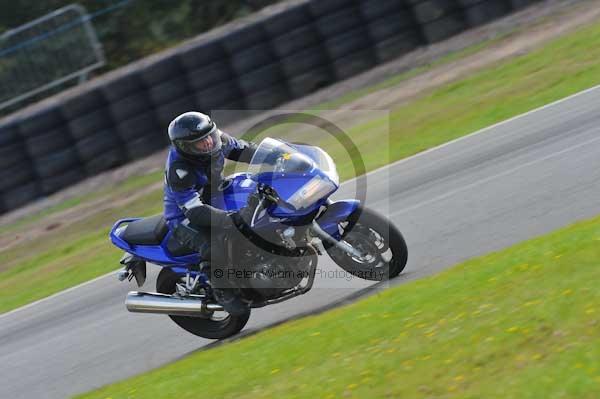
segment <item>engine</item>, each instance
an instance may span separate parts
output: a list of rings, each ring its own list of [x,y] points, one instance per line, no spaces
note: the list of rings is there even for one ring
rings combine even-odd
[[[244,292],[244,296],[248,299],[259,301],[274,299],[284,295],[289,290],[299,286],[303,287],[316,268],[317,258],[317,250],[307,242],[308,234],[308,226],[296,225],[272,224],[269,229],[264,229],[258,232],[253,229],[239,229],[235,235],[230,235],[231,240],[227,242],[229,258],[234,272],[229,274],[236,276],[233,283]]]
[[[248,250],[244,255],[245,262],[244,263],[249,271],[250,278],[244,280],[244,288],[250,289],[255,292],[264,299],[271,299],[279,296],[286,291],[299,285],[305,280],[307,280],[312,272],[314,259],[312,250],[304,255],[296,256],[285,256],[274,254],[265,253],[265,251],[257,251]]]

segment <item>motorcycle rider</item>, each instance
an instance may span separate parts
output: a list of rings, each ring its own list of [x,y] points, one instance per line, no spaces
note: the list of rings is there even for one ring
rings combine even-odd
[[[220,247],[211,251],[211,228],[214,235],[217,229],[221,233],[232,229],[235,219],[239,214],[232,214],[210,205],[211,195],[223,181],[223,170],[225,158],[235,161],[249,163],[256,149],[256,144],[235,138],[220,130],[209,116],[199,112],[186,112],[176,117],[168,126],[168,133],[171,144],[165,166],[164,203],[164,216],[176,240],[182,245],[199,253],[204,260],[221,254]],[[231,314],[246,312],[247,305],[236,294],[233,288],[212,288],[215,299]]]

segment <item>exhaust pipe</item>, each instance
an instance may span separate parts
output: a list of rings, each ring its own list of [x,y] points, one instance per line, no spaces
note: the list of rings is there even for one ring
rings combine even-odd
[[[217,304],[204,302],[200,299],[194,299],[191,297],[182,298],[164,294],[132,291],[127,294],[125,303],[127,310],[131,312],[144,313],[165,314],[170,315],[183,316],[202,317],[208,311],[223,311],[223,307]]]

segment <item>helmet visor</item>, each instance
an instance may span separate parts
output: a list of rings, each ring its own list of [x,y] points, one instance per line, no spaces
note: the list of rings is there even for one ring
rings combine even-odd
[[[203,137],[192,140],[182,140],[184,139],[177,140],[177,144],[181,151],[188,154],[193,155],[207,155],[212,154],[220,150],[222,145],[219,129],[215,129]]]

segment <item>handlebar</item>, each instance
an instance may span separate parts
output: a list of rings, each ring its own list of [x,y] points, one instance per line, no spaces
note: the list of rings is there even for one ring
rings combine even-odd
[[[257,186],[257,191],[259,195],[263,198],[268,200],[273,203],[276,203],[280,201],[280,198],[275,190],[270,186],[263,183],[259,183]]]

